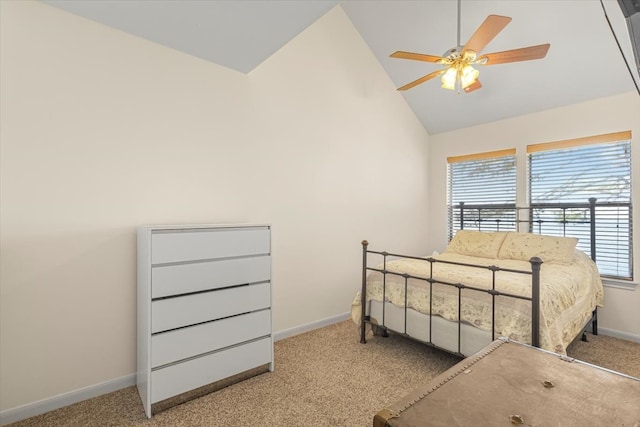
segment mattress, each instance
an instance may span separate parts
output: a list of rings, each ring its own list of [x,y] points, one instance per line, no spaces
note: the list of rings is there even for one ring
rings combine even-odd
[[[434,379],[378,412],[373,419],[373,427],[447,426],[462,425],[495,426],[503,425],[592,426],[640,426],[640,379],[635,378],[540,349],[516,343],[505,338],[495,341],[474,355],[463,360]]]

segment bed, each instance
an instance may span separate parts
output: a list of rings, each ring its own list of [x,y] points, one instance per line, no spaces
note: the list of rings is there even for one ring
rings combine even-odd
[[[582,335],[589,322],[597,335],[597,308],[603,305],[603,288],[597,266],[584,252],[576,248],[577,238],[502,231],[486,232],[463,229],[457,232],[443,253],[430,256],[412,256],[369,250],[367,241],[363,241],[363,277],[362,290],[356,294],[352,304],[352,318],[361,328],[361,342],[366,343],[366,325],[383,335],[392,331],[464,357],[472,355],[500,336],[562,354],[573,340]],[[382,262],[369,266],[371,255],[381,256]]]
[[[373,427],[447,426],[459,425],[506,426],[513,425],[640,426],[640,407],[637,403],[640,395],[640,380],[626,375],[543,350],[515,343],[503,338],[495,341],[472,356],[462,361],[427,383],[377,412],[373,421]]]

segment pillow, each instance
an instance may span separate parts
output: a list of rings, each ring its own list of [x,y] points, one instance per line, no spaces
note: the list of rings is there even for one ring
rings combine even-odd
[[[471,256],[486,258],[497,258],[499,250],[507,233],[505,232],[484,232],[468,230],[459,230],[446,248],[445,252],[454,253]]]
[[[578,241],[578,238],[560,237],[525,233],[509,232],[506,237],[499,251],[498,257],[502,259],[510,259],[528,261],[533,257],[540,257],[544,262],[568,264],[573,258],[575,247]]]

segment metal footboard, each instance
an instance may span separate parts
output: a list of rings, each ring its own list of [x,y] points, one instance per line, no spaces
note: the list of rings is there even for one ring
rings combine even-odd
[[[386,275],[396,275],[404,278],[404,331],[393,331],[401,334],[406,335],[407,319],[407,310],[408,280],[413,279],[429,283],[430,312],[429,317],[429,341],[424,343],[431,346],[441,348],[432,342],[433,294],[433,285],[438,284],[457,288],[458,304],[458,317],[457,321],[458,327],[457,350],[454,354],[461,355],[461,334],[462,290],[468,290],[490,294],[492,299],[492,340],[495,340],[495,298],[501,296],[530,301],[532,305],[531,316],[531,323],[532,327],[531,334],[532,346],[540,347],[540,325],[539,321],[540,293],[540,268],[543,261],[537,257],[530,258],[531,271],[508,269],[495,266],[486,266],[440,260],[430,257],[417,257],[386,252],[372,251],[368,249],[368,241],[362,240],[363,259],[361,301],[362,307],[360,343],[366,343],[366,324],[372,319],[366,314],[367,297],[367,277],[369,272],[376,271],[382,274],[383,282],[383,304],[382,325],[386,329],[384,318],[384,302],[386,298]],[[448,282],[433,278],[433,263],[441,263],[476,268],[491,271],[492,277],[492,287],[488,289],[478,287],[467,284]],[[496,273],[501,271],[527,275],[531,275],[531,297],[502,292],[496,289]],[[387,257],[394,257],[394,259],[415,259],[429,262],[429,277],[423,277],[387,270]],[[383,257],[382,269],[368,266],[367,262],[368,254],[377,254]]]

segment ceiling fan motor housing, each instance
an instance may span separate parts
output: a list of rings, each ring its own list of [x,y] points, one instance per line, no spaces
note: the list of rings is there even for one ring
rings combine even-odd
[[[454,60],[460,57],[464,46],[457,46],[445,51],[442,55],[442,57],[450,60]]]

